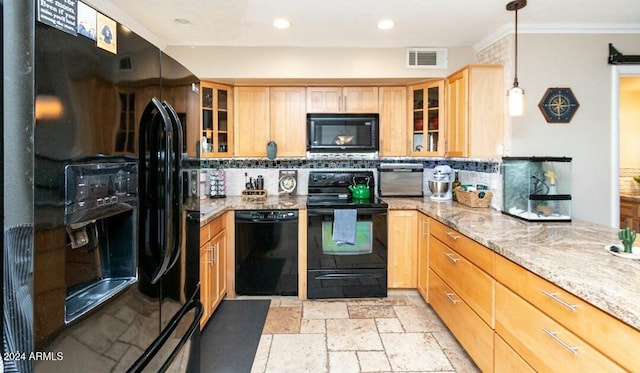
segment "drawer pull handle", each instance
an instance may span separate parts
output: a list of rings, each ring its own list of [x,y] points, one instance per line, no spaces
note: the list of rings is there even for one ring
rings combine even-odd
[[[564,301],[558,297],[557,293],[553,293],[543,290],[541,290],[542,293],[558,303],[574,312],[577,311],[577,305],[570,304]]]
[[[454,234],[453,232],[445,232],[445,234],[454,240],[460,239],[459,238],[459,236]]]
[[[564,347],[572,353],[575,354],[577,353],[579,348],[575,346],[572,346],[567,343],[561,339],[556,335],[559,333],[550,331],[548,329],[544,328],[542,328],[543,331],[558,343]]]
[[[460,301],[454,298],[453,297],[453,293],[450,293],[444,292],[445,296],[448,298],[451,303],[455,305],[456,304]]]
[[[209,257],[208,264],[212,265],[215,264],[215,256],[216,244],[212,244],[208,250],[209,254]]]
[[[422,223],[422,233],[423,237],[428,235],[428,231],[427,226],[428,223],[427,220],[424,220]]]
[[[444,254],[451,262],[455,264],[457,261],[462,260],[459,258],[455,258],[453,254],[449,253],[444,253]]]

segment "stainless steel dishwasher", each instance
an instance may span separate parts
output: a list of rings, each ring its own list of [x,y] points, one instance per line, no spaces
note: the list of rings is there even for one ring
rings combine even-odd
[[[237,210],[235,214],[235,285],[236,295],[298,295],[298,210]]]

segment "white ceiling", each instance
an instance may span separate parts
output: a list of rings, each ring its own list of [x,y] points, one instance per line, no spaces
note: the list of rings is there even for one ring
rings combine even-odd
[[[104,11],[114,10],[154,35],[165,45],[216,46],[287,46],[310,47],[447,47],[474,46],[513,31],[515,13],[505,9],[507,1],[503,0],[86,0],[93,6]],[[532,32],[553,32],[640,33],[640,0],[529,0],[528,5],[518,12],[519,31],[523,33]],[[271,23],[277,17],[286,17],[293,25],[289,30],[276,30]],[[392,18],[397,26],[388,31],[377,30],[375,23],[384,18]],[[188,27],[174,22],[177,17],[192,21]]]

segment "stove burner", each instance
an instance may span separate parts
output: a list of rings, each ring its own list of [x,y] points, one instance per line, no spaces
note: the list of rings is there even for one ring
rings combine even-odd
[[[307,202],[307,206],[312,207],[356,207],[363,208],[374,207],[388,208],[387,204],[375,196],[375,188],[374,175],[372,171],[318,171],[309,173],[309,189]],[[371,198],[361,200],[352,198],[348,187],[353,185],[355,179],[360,184],[364,179],[368,180],[368,184],[371,189]]]

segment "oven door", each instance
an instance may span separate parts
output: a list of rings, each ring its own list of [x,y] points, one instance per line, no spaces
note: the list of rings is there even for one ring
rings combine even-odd
[[[308,212],[307,287],[307,295],[309,299],[357,297],[385,297],[387,293],[387,210],[383,208],[358,208],[356,223],[356,241],[354,245],[336,243],[332,238],[335,208],[320,209],[310,208]]]
[[[338,243],[332,239],[335,208],[309,208],[308,213],[307,269],[348,269],[387,268],[387,208],[357,208],[356,231],[356,241],[354,245]]]

